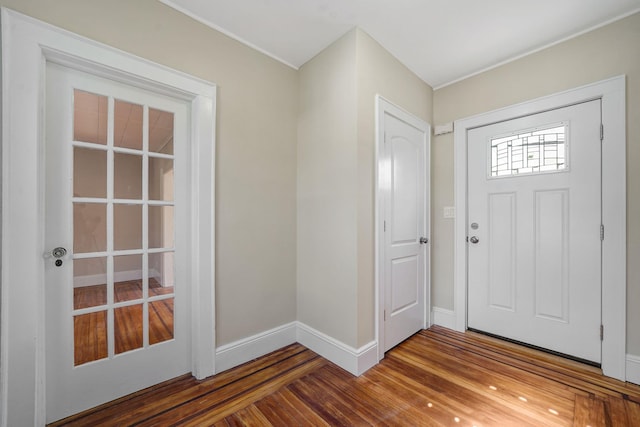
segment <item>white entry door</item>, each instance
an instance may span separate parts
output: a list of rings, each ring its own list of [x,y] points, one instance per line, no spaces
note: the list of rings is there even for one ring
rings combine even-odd
[[[188,130],[189,106],[184,102],[52,64],[47,64],[45,159],[46,191],[45,198],[46,364],[47,421],[51,422],[165,380],[191,371],[191,350],[188,305],[190,294],[187,265],[188,259],[189,214],[185,209],[189,202],[186,190],[189,166]]]
[[[387,106],[382,119],[384,128],[384,147],[382,151],[380,172],[388,182],[387,189],[384,193],[384,253],[383,268],[384,298],[384,351],[388,350],[425,327],[428,272],[428,235],[429,227],[428,194],[429,188],[428,183],[429,125],[391,106]]]
[[[597,363],[601,360],[601,104],[596,100],[470,130],[468,137],[468,327]]]

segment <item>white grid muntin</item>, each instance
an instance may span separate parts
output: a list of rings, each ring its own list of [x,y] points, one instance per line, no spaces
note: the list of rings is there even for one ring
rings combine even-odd
[[[77,365],[79,367],[104,360],[109,360],[122,354],[149,348],[149,303],[175,298],[175,292],[149,296],[149,254],[168,253],[175,253],[175,222],[173,228],[173,247],[149,248],[149,206],[166,206],[175,207],[175,197],[171,200],[149,200],[149,159],[158,158],[172,161],[175,170],[175,155],[149,151],[149,106],[143,103],[142,142],[142,150],[116,146],[114,138],[115,130],[115,102],[122,100],[113,96],[90,92],[95,95],[106,97],[108,101],[107,118],[107,139],[106,144],[79,141],[72,137],[71,150],[76,147],[94,150],[105,151],[107,155],[106,182],[106,198],[94,197],[71,197],[71,204],[86,203],[102,205],[106,206],[106,251],[72,253],[72,260],[102,258],[106,259],[106,286],[107,300],[105,304],[77,309],[73,308],[71,314],[71,320],[76,316],[107,311],[107,357]],[[115,302],[115,285],[114,256],[142,255],[142,297],[124,301]],[[114,198],[115,168],[115,155],[118,153],[140,156],[142,160],[142,199]],[[142,332],[143,342],[142,347],[115,354],[115,309],[129,306],[142,305]],[[114,235],[115,237],[114,209],[116,205],[142,206],[142,247],[138,249],[115,249]],[[74,89],[85,92],[81,89]]]

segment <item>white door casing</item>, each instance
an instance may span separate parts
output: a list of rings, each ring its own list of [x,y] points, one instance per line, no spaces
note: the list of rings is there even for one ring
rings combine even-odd
[[[601,365],[604,375],[625,381],[626,347],[626,151],[625,104],[626,92],[625,76],[620,76],[574,89],[460,120],[455,122],[454,149],[455,204],[458,214],[455,221],[454,236],[454,308],[456,319],[456,330],[463,331],[467,328],[467,272],[468,258],[466,237],[469,221],[467,211],[467,167],[468,161],[467,144],[469,130],[479,127],[600,98],[602,105],[603,142],[602,147],[602,219],[605,237],[602,243],[602,324],[604,328]]]
[[[468,134],[468,210],[470,242],[468,248],[468,327],[600,364],[601,279],[600,134],[600,99],[472,129]],[[543,171],[528,172],[531,165],[539,165]],[[523,173],[509,174],[512,167]],[[498,164],[504,169],[498,177]]]
[[[189,216],[187,211],[189,191],[188,103],[49,63],[46,70],[45,193],[45,248],[64,246],[68,252],[59,267],[49,255],[45,261],[45,277],[47,422],[52,422],[191,371],[191,350],[188,311],[190,291],[188,279]],[[104,330],[108,350],[90,361],[74,361],[82,352],[74,356],[75,335],[84,333],[74,327],[75,315],[92,319],[105,318],[107,328],[84,332],[93,336],[100,330]],[[112,130],[105,145],[85,133],[91,117],[76,121],[73,110],[88,111],[87,100],[95,102],[101,95],[106,102],[110,96],[111,113],[102,116]],[[172,337],[165,336],[156,344],[151,337],[157,323],[148,321],[159,312],[154,307],[171,307],[172,315],[165,313],[164,324],[171,325]],[[76,292],[92,293],[100,289],[108,298],[94,306],[81,300],[74,302]],[[131,279],[150,284],[155,277],[166,279],[168,288],[159,280],[163,290],[157,294],[149,285],[131,293]],[[141,326],[129,339],[113,333],[118,320]],[[139,105],[142,123],[119,110]],[[161,148],[152,144],[167,143],[165,132],[172,132],[170,154],[160,154]],[[153,127],[154,112],[163,111],[162,136]],[[158,222],[156,212],[175,212],[176,221]],[[94,166],[90,171],[72,159],[76,155]],[[172,260],[169,274],[160,273],[164,259]],[[159,234],[170,234],[167,245],[158,244]],[[113,210],[105,209],[106,217],[98,216],[95,208],[111,206]],[[158,175],[160,167],[167,168],[171,185],[167,185],[166,173]],[[73,143],[75,129],[85,138]],[[133,347],[124,352],[114,349],[134,343]],[[139,141],[137,149],[122,146]],[[108,237],[103,242],[100,226]],[[159,230],[160,224],[172,230]],[[94,192],[105,192],[96,199]],[[120,161],[128,167],[123,171]],[[117,233],[119,227],[127,233]]]
[[[378,150],[377,169],[378,190],[377,195],[377,271],[379,319],[378,328],[379,358],[383,357],[385,352],[427,325],[429,301],[429,207],[429,152],[430,126],[378,96],[377,101]]]
[[[214,270],[215,107],[216,87],[212,84],[84,38],[6,9],[2,7],[2,207],[2,282],[0,336],[0,425],[44,425],[46,417],[44,282],[44,200],[44,87],[47,62],[56,63],[186,101],[190,104],[189,130],[191,151],[190,189],[189,198],[192,225],[190,231],[190,262],[187,269],[192,285],[190,305],[191,341],[191,372],[199,379],[213,374],[215,353]]]

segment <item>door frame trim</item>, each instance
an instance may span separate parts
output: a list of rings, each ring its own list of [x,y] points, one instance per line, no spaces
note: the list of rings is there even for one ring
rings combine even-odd
[[[188,268],[191,279],[191,346],[193,375],[200,379],[215,373],[215,216],[215,141],[216,85],[72,33],[8,9],[1,8],[2,52],[2,242],[0,305],[1,323],[0,332],[0,425],[46,424],[44,266],[42,255],[44,251],[44,104],[46,63],[53,62],[190,102],[191,185],[190,202],[191,239],[189,248],[191,264]]]
[[[385,338],[384,325],[385,294],[383,285],[385,252],[384,241],[384,202],[389,191],[388,183],[380,172],[383,155],[385,129],[384,122],[385,112],[393,115],[419,129],[424,130],[426,136],[425,183],[427,191],[424,210],[426,217],[426,235],[430,240],[430,223],[431,189],[430,185],[431,127],[427,122],[402,109],[378,94],[375,97],[375,124],[376,128],[375,151],[375,180],[376,184],[375,193],[374,243],[375,249],[374,283],[375,289],[375,331],[378,350],[377,357],[379,361],[384,358],[384,342]],[[423,285],[424,289],[425,302],[422,325],[424,329],[429,328],[430,314],[430,256],[431,242],[425,245],[425,266],[427,271]]]
[[[605,130],[602,148],[602,219],[606,231],[602,246],[602,323],[604,327],[604,338],[602,342],[602,370],[605,375],[624,381],[626,368],[626,94],[625,76],[619,76],[570,90],[455,121],[454,142],[454,194],[457,214],[454,232],[454,310],[456,318],[456,330],[465,332],[467,325],[467,265],[468,258],[466,237],[467,223],[467,132],[474,128],[596,99],[602,100],[602,122]]]

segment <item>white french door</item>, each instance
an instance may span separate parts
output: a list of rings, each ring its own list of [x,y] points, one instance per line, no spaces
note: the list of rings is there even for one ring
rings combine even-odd
[[[189,103],[53,64],[48,64],[46,72],[45,198],[46,370],[47,421],[51,422],[165,380],[191,371],[191,345],[189,307],[190,298],[188,241],[190,233],[188,176],[189,164]]]
[[[468,327],[598,363],[601,359],[601,137],[601,108],[600,99],[470,130],[468,136]]]
[[[385,105],[382,118],[384,129],[384,146],[379,160],[381,165],[379,173],[386,184],[383,197],[384,211],[382,277],[384,297],[384,352],[390,349],[425,327],[425,320],[428,295],[428,243],[429,221],[428,207],[429,125],[390,105]]]

